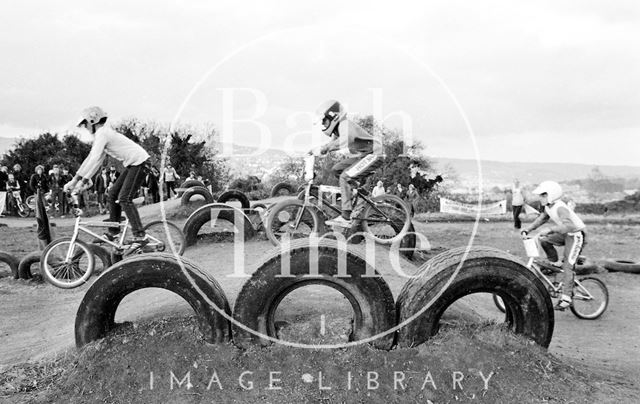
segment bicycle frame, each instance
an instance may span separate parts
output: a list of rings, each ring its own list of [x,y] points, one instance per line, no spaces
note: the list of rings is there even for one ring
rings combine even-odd
[[[315,160],[315,156],[306,157],[305,166],[305,177],[308,181],[305,187],[305,196],[303,205],[303,209],[301,209],[297,212],[295,220],[292,227],[297,229],[302,219],[305,207],[310,206],[318,206],[310,201],[311,192],[314,182],[313,163]],[[389,220],[383,212],[377,208],[376,204],[362,193],[359,186],[357,186],[353,205],[356,206],[360,197],[379,214],[385,217],[386,220],[367,219],[368,222],[379,223],[391,222],[393,226],[393,221]],[[342,214],[342,209],[336,205],[334,205],[330,202],[326,201],[322,194],[323,187],[321,184],[318,188],[318,200],[320,206],[326,206],[336,213],[338,214]]]
[[[113,247],[119,249],[121,249],[124,243],[125,234],[129,224],[128,217],[123,223],[115,222],[107,222],[81,221],[82,217],[77,217],[75,223],[74,230],[71,239],[72,245],[76,241],[80,233],[83,232],[88,234],[107,243]],[[102,235],[100,235],[90,230],[89,227],[98,227],[102,228],[107,227],[118,227],[126,231],[121,231],[121,234],[117,242],[113,242]],[[71,257],[67,257],[68,260]]]
[[[540,255],[539,253],[535,256],[528,255],[529,258],[527,263],[527,267],[531,270],[533,270],[536,275],[545,282],[549,289],[551,291],[555,294],[559,294],[562,290],[563,284],[562,282],[557,283],[557,285],[548,278],[541,270],[539,264],[535,263],[535,258]],[[574,282],[573,286],[574,294],[574,298],[585,300],[593,299],[593,297],[586,288],[584,288],[575,275],[574,278]],[[536,244],[539,250],[538,236],[534,237]],[[577,291],[583,294],[576,294]],[[558,274],[564,271],[559,271]]]

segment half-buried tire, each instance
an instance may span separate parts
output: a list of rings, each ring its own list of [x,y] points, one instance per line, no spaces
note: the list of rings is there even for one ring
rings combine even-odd
[[[216,202],[221,203],[226,203],[233,200],[239,201],[242,209],[250,209],[250,202],[247,196],[242,192],[238,190],[230,190],[222,193]]]
[[[378,276],[374,269],[368,266],[364,258],[339,248],[337,242],[330,240],[323,240],[318,243],[317,256],[309,240],[299,240],[292,242],[287,256],[282,257],[279,250],[254,272],[249,280],[242,287],[234,306],[234,319],[239,323],[263,335],[276,338],[275,317],[276,309],[286,295],[298,288],[313,284],[331,287],[345,296],[351,304],[354,313],[353,326],[349,341],[358,341],[384,332],[394,327],[396,318],[393,295],[384,279]],[[255,344],[268,345],[269,341],[233,323],[233,341],[238,347],[245,348]],[[376,347],[382,349],[390,349],[393,343],[393,333],[389,333],[371,342]],[[289,259],[290,275],[282,273],[282,259]],[[318,273],[310,276],[311,264],[317,262]]]
[[[198,195],[202,196],[206,203],[213,203],[214,201],[213,195],[209,191],[207,188],[200,186],[189,187],[182,195],[181,200],[181,205],[185,206],[189,204],[193,196]]]
[[[186,246],[191,246],[196,244],[199,238],[198,234],[200,230],[206,223],[219,220],[228,221],[236,230],[242,228],[244,232],[244,240],[249,240],[255,236],[255,231],[251,222],[244,212],[238,209],[225,204],[218,203],[214,203],[202,206],[192,213],[187,220],[183,228],[183,232],[186,239]],[[236,218],[241,222],[243,223],[236,223]]]
[[[5,252],[0,252],[0,262],[3,262],[9,267],[11,275],[14,279],[18,279],[19,277],[19,270],[18,272],[19,262],[20,262],[17,258],[10,254]]]
[[[290,195],[294,194],[295,188],[291,185],[287,183],[281,182],[283,183],[278,183],[272,187],[270,195],[271,197],[275,197],[283,195]],[[286,193],[284,192],[282,191],[286,191]]]
[[[422,343],[438,332],[441,316],[449,306],[457,300],[467,295],[484,292],[493,293],[501,297],[506,307],[506,320],[513,332],[525,335],[543,347],[548,347],[552,337],[554,325],[554,312],[550,296],[544,284],[516,258],[502,251],[487,247],[473,247],[461,265],[466,248],[462,247],[447,251],[436,256],[423,265],[415,278],[410,279],[402,289],[397,301],[398,323],[413,319],[398,331],[398,346],[411,347]],[[459,273],[453,276],[460,265]]]
[[[32,265],[39,264],[41,257],[42,251],[34,251],[28,254],[21,259],[18,268],[19,279],[31,279],[33,276],[31,269]]]
[[[125,260],[113,266],[96,280],[87,291],[76,314],[75,329],[76,346],[80,348],[90,342],[104,337],[116,327],[115,318],[116,310],[124,297],[137,290],[148,288],[162,288],[178,294],[192,307],[205,341],[212,343],[228,342],[230,335],[229,321],[219,312],[230,313],[228,301],[218,282],[190,260],[180,257],[185,272],[173,254],[158,253],[143,255]],[[192,286],[193,281],[196,287]]]
[[[204,187],[205,187],[204,183],[200,181],[196,180],[185,180],[179,187],[185,189],[197,186]]]
[[[101,267],[97,265],[95,266],[94,271],[95,274],[99,274],[103,272],[107,269],[112,265],[112,254],[104,248],[99,245],[91,243],[87,243],[86,245],[88,248],[94,255],[97,258],[96,263],[99,262],[101,263]]]

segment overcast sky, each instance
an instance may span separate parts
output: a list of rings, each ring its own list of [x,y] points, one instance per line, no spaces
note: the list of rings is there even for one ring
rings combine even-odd
[[[591,164],[640,165],[640,1],[489,1],[393,2],[211,1],[177,1],[93,2],[68,0],[64,2],[36,1],[2,2],[0,44],[0,137],[33,136],[42,130],[62,131],[70,127],[83,107],[100,104],[114,119],[132,116],[145,120],[173,121],[194,125],[212,123],[239,144],[256,144],[266,138],[270,147],[305,149],[308,137],[308,112],[327,97],[344,101],[351,113],[370,114],[379,104],[384,115],[400,110],[385,122],[390,127],[403,127],[424,144],[429,156],[471,158],[475,157],[464,115],[475,134],[481,158],[489,160],[573,162]],[[225,104],[233,113],[232,122],[225,113]],[[256,115],[256,122],[237,122]],[[268,128],[269,137],[259,129]]]

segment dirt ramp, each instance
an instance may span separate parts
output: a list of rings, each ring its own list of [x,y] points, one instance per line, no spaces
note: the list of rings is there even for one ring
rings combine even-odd
[[[552,337],[554,325],[554,312],[550,297],[544,284],[516,258],[500,250],[488,247],[476,247],[469,249],[463,247],[447,251],[433,258],[423,265],[415,278],[408,281],[401,291],[397,301],[398,319],[400,323],[408,321],[407,325],[400,329],[398,335],[398,345],[403,346],[414,346],[422,343],[438,332],[442,315],[453,303],[466,296],[477,293],[495,293],[502,298],[506,306],[506,322],[514,332],[527,336],[543,347],[548,347]]]

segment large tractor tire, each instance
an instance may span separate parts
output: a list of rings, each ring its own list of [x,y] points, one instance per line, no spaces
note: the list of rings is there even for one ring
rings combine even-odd
[[[80,348],[90,342],[104,337],[116,327],[115,316],[119,304],[126,296],[135,291],[146,288],[162,288],[178,294],[194,309],[196,319],[205,340],[210,343],[220,343],[228,341],[230,337],[229,321],[221,313],[230,314],[230,308],[225,294],[217,281],[193,262],[181,257],[179,262],[172,254],[155,253],[142,255],[125,260],[113,266],[96,280],[87,291],[80,305],[76,316],[75,327],[76,346]]]
[[[349,341],[359,341],[388,331],[395,326],[396,316],[393,296],[386,282],[371,267],[367,272],[367,263],[363,257],[340,249],[334,240],[323,240],[318,243],[316,256],[316,248],[307,240],[299,240],[292,243],[284,259],[290,259],[290,273],[282,277],[283,257],[278,249],[249,279],[243,286],[234,305],[234,320],[262,335],[277,338],[274,316],[278,306],[287,294],[298,288],[314,284],[332,287],[346,297],[351,304],[354,313],[353,326]],[[270,341],[240,327],[234,321],[233,330],[233,339],[235,344],[243,349],[253,345],[268,345]],[[393,333],[390,332],[372,341],[373,346],[382,349],[390,349],[393,343]],[[317,263],[318,274],[310,275],[312,263]]]
[[[498,295],[506,305],[506,321],[514,332],[525,335],[543,347],[548,347],[552,337],[554,325],[554,310],[548,290],[538,277],[516,258],[502,251],[487,247],[471,247],[463,263],[466,247],[461,247],[447,251],[436,256],[422,266],[419,273],[407,282],[401,291],[396,304],[400,323],[409,321],[398,333],[398,345],[404,347],[411,347],[422,343],[438,332],[441,316],[449,306],[457,300],[467,295],[484,292]]]

